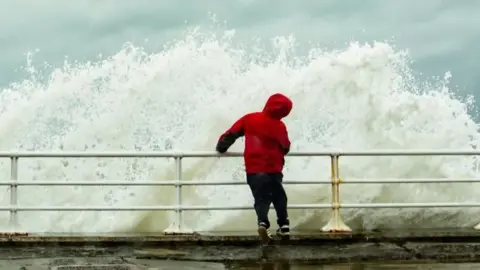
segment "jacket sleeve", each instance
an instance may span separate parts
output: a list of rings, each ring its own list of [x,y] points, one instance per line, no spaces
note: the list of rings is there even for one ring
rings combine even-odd
[[[283,122],[280,122],[280,128],[277,139],[279,143],[281,148],[285,155],[289,153],[291,145],[291,144],[286,126],[285,125]]]
[[[216,147],[216,151],[220,153],[225,153],[229,148],[238,138],[244,136],[245,123],[246,121],[247,115],[244,115],[244,116],[237,120],[226,132],[221,135],[217,143]]]

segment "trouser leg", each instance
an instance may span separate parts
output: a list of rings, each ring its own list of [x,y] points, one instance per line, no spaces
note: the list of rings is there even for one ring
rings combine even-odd
[[[270,205],[272,201],[272,195],[270,191],[270,180],[268,174],[247,174],[247,182],[252,192],[254,200],[254,206],[257,217],[258,224],[262,223],[266,224],[267,228],[271,227],[268,218],[268,213]]]
[[[287,195],[283,186],[283,173],[279,173],[275,174],[270,174],[270,187],[272,195],[272,202],[274,206],[277,216],[277,223],[280,227],[284,225],[289,225],[288,213],[287,208],[287,202],[288,200]]]

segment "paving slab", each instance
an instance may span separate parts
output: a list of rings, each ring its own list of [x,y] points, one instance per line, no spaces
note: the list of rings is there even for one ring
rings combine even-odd
[[[282,241],[278,239],[268,246],[261,245],[257,236],[252,232],[199,232],[192,234],[104,234],[20,233],[12,234],[4,233],[0,235],[0,269],[54,269],[58,270],[77,269],[172,269],[173,262],[178,263],[174,269],[225,269],[225,266],[233,263],[248,264],[271,262],[322,264],[336,263],[410,261],[476,262],[480,260],[480,232],[472,229],[438,229],[436,230],[398,230],[343,233],[326,233],[318,231],[302,232],[292,232],[291,241]],[[200,268],[199,264],[207,264],[206,268]],[[189,264],[189,268],[182,265]]]

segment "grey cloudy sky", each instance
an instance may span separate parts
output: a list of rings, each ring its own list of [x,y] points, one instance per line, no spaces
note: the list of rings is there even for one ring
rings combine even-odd
[[[442,75],[445,71],[452,70],[454,78],[453,83],[470,94],[480,86],[480,79],[476,74],[480,67],[477,45],[480,39],[480,1],[404,0],[400,1],[350,0],[306,0],[302,1],[282,0],[266,0],[262,1],[246,0],[235,1],[205,0],[200,1],[188,0],[165,1],[161,0],[145,0],[127,1],[109,0],[83,0],[75,1],[53,0],[0,0],[0,85],[17,80],[19,75],[12,71],[25,63],[25,52],[39,48],[36,61],[47,61],[59,66],[67,54],[70,59],[83,61],[93,58],[100,53],[112,54],[118,51],[124,43],[130,41],[142,45],[145,39],[159,47],[165,42],[180,37],[187,26],[209,25],[209,12],[216,14],[219,21],[227,21],[227,28],[236,29],[237,37],[247,39],[255,37],[269,38],[278,35],[294,34],[300,43],[314,42],[329,47],[342,47],[350,40],[370,41],[390,39],[398,48],[409,49],[417,63],[415,67],[429,75]]]

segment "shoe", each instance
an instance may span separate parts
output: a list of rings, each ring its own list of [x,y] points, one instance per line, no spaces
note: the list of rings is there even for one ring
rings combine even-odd
[[[285,225],[281,226],[281,227],[277,229],[277,235],[282,237],[289,236],[290,234],[290,229],[288,225]]]
[[[258,233],[261,239],[264,243],[267,243],[274,239],[269,229],[265,223],[260,223],[258,227]]]

